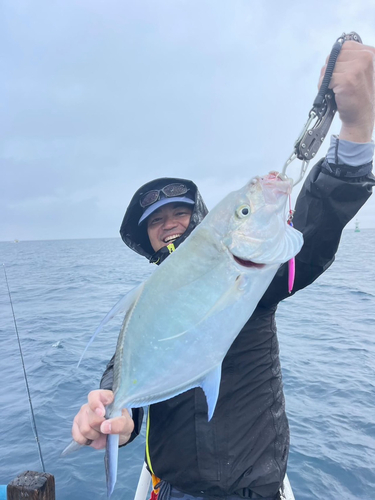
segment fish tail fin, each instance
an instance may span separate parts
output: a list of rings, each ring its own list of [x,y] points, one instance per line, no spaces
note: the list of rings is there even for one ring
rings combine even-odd
[[[107,498],[111,498],[110,497],[114,489],[117,477],[118,457],[119,434],[111,434],[107,436],[106,452],[104,460],[105,460],[106,477],[107,487]]]
[[[74,452],[78,450],[84,446],[85,445],[82,445],[73,440],[72,440],[68,446],[63,450],[60,456],[62,457]]]

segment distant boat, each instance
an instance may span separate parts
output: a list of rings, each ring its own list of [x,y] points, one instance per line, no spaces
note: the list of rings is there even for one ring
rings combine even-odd
[[[355,222],[355,232],[360,232],[359,223],[359,222],[357,219]]]
[[[20,240],[16,239],[15,238],[14,243],[19,243],[19,241]]]

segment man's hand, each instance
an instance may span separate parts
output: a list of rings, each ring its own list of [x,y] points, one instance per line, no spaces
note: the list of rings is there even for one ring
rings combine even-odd
[[[111,419],[105,419],[105,407],[113,401],[114,397],[113,392],[108,390],[96,390],[89,393],[88,398],[88,403],[84,404],[73,420],[72,435],[74,440],[80,444],[89,445],[96,449],[101,449],[105,447],[108,434],[120,434],[120,445],[124,444],[129,440],[134,427],[134,423],[127,410],[122,410],[122,416]]]
[[[362,143],[371,141],[374,126],[375,108],[374,69],[375,48],[352,41],[346,41],[343,46],[337,60],[329,87],[334,92],[338,110],[342,124],[341,131],[338,138],[350,141]],[[320,86],[326,67],[325,65],[322,69],[319,85]]]

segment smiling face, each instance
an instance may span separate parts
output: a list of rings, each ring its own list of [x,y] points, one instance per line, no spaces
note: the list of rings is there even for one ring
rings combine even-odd
[[[158,209],[149,216],[146,221],[147,225],[147,232],[152,247],[155,252],[168,245],[182,235],[186,230],[189,224],[192,213],[192,209],[188,204],[175,203],[171,203],[163,206]]]

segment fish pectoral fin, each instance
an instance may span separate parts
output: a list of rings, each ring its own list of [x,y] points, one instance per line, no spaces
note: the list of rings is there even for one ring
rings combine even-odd
[[[144,282],[130,291],[115,304],[115,305],[107,314],[96,329],[85,348],[78,362],[77,367],[78,368],[87,350],[97,335],[110,320],[118,314],[126,312],[130,309],[137,300],[141,294],[144,287]]]
[[[204,322],[211,316],[215,313],[221,312],[229,307],[235,303],[238,299],[238,294],[243,292],[246,286],[247,279],[245,276],[239,275],[238,278],[226,292],[221,296],[198,322],[185,330],[174,335],[160,339],[158,339],[158,342],[173,340],[184,335],[194,329],[195,329]]]
[[[204,378],[199,385],[203,390],[205,394],[207,402],[208,408],[208,421],[210,421],[213,415],[216,405],[219,393],[220,384],[221,378],[221,364],[220,364],[207,374]]]
[[[224,310],[231,306],[238,301],[246,286],[247,281],[247,277],[243,275],[238,275],[236,279],[230,286],[223,295],[218,298],[218,299],[199,322],[196,326],[205,321],[207,318]]]

